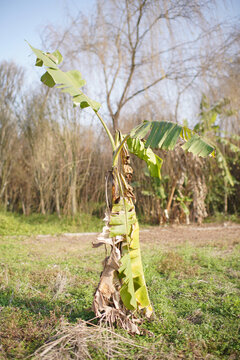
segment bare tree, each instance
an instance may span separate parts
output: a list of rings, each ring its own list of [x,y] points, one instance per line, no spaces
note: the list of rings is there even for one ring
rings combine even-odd
[[[19,103],[20,93],[23,83],[23,70],[13,63],[5,62],[0,63],[0,202],[3,202],[6,209],[8,201],[8,186],[10,174],[13,164],[16,159],[17,147],[17,142],[16,144],[18,130],[17,128],[17,124],[19,109]]]
[[[120,2],[113,0],[98,0],[96,14],[91,20],[84,18],[80,13],[75,19],[71,19],[71,25],[61,38],[61,47],[69,58],[90,64],[92,76],[97,76],[98,80],[94,79],[94,83],[99,84],[99,94],[103,94],[108,113],[111,117],[114,131],[119,127],[119,120],[125,106],[134,100],[136,109],[136,102],[142,102],[143,96],[147,96],[157,102],[156,92],[167,93],[159,85],[164,81],[165,88],[170,81],[181,81],[180,93],[186,90],[199,76],[215,70],[218,57],[228,48],[231,38],[225,39],[221,44],[217,42],[219,33],[219,24],[211,26],[207,23],[207,11],[214,12],[214,1],[207,0],[183,1],[173,0],[169,1],[139,0],[125,0]],[[56,43],[59,34],[51,29],[45,32],[45,37]],[[214,48],[207,46],[210,40],[215,43]]]

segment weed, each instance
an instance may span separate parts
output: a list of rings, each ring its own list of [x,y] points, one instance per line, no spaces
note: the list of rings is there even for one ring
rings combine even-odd
[[[158,264],[158,269],[159,273],[164,275],[168,277],[175,277],[180,278],[197,276],[199,272],[199,266],[197,265],[193,265],[189,262],[186,262],[182,256],[175,252],[171,251],[166,253],[161,260],[159,266]]]

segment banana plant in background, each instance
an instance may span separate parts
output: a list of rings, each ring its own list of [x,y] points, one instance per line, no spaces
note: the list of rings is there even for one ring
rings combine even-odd
[[[140,188],[140,192],[145,198],[149,198],[152,205],[151,211],[148,211],[149,220],[153,221],[154,218],[155,223],[160,225],[168,221],[166,217],[164,212],[166,208],[168,195],[167,187],[169,180],[169,175],[161,175],[161,179],[156,177],[151,177],[147,168],[145,168],[143,172],[146,180],[140,184],[140,182],[134,182],[133,185],[134,188]],[[146,216],[146,211],[144,211],[144,219]],[[142,205],[142,210],[144,210],[144,205]],[[146,190],[142,190],[143,186]],[[154,213],[152,212],[154,208]]]
[[[183,195],[180,189],[177,190],[177,195],[175,199],[176,203],[179,204],[181,211],[185,214],[186,224],[188,225],[190,224],[189,215],[190,214],[189,207],[188,205],[193,201],[189,196]]]
[[[227,213],[227,204],[228,200],[229,186],[234,187],[235,180],[231,174],[230,169],[228,165],[227,157],[225,153],[225,148],[229,148],[232,153],[240,153],[240,148],[234,144],[235,143],[220,131],[220,127],[217,123],[217,120],[222,117],[223,118],[227,118],[234,115],[234,110],[227,108],[230,102],[228,99],[224,98],[213,104],[211,104],[208,98],[203,93],[200,105],[200,114],[199,122],[195,125],[194,129],[199,135],[204,136],[211,141],[215,149],[216,155],[216,162],[220,170],[221,170],[224,184],[224,212]]]
[[[58,66],[62,61],[62,57],[59,51],[47,53],[30,46],[37,58],[35,66],[45,66],[46,72],[41,76],[41,81],[50,88],[55,86],[65,93],[69,93],[72,98],[73,105],[81,108],[90,107],[96,115],[106,132],[112,147],[112,167],[107,177],[108,181],[111,182],[111,196],[106,195],[107,208],[104,220],[105,224],[102,232],[93,243],[94,248],[103,245],[108,247],[109,253],[104,262],[104,267],[93,301],[93,308],[97,317],[111,324],[116,323],[132,333],[138,333],[137,316],[143,314],[149,319],[153,310],[149,297],[145,281],[140,251],[139,238],[139,227],[134,206],[135,200],[133,189],[130,184],[133,170],[130,164],[129,152],[137,156],[146,162],[149,172],[151,176],[161,178],[162,159],[154,153],[152,149],[173,150],[178,140],[181,139],[183,149],[203,157],[213,153],[215,148],[204,141],[204,139],[186,127],[170,122],[145,121],[133,129],[127,134],[122,134],[119,130],[112,134],[99,113],[100,104],[84,94],[81,89],[86,84],[78,70],[62,71]]]

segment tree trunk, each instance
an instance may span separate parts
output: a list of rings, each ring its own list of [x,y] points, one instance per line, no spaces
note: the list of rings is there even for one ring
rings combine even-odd
[[[77,179],[76,171],[75,164],[72,172],[71,185],[71,208],[72,216],[75,216],[77,213],[77,196],[76,191],[77,185],[76,187]]]
[[[227,183],[225,179],[224,180],[224,214],[227,215],[228,209],[228,196],[227,187]]]
[[[203,169],[204,163],[202,159],[189,153],[189,164],[193,164],[190,168],[189,175],[189,179],[190,187],[193,193],[193,207],[192,220],[196,222],[201,225],[203,220],[207,215],[205,201],[207,193],[206,179],[203,173]]]
[[[46,214],[45,205],[45,203],[43,193],[42,187],[40,187],[40,202],[41,212],[44,216]]]
[[[119,125],[118,118],[119,120],[119,114],[117,113],[113,115],[112,118],[113,129],[113,133],[116,133],[118,129]]]
[[[22,199],[22,210],[24,215],[26,215],[26,210],[24,201]]]
[[[166,212],[169,218],[169,213],[171,206],[173,198],[174,193],[176,188],[177,180],[178,179],[175,179],[173,184],[170,196],[168,202],[166,209]]]
[[[4,206],[6,212],[8,208],[8,190],[6,186],[5,191],[4,195],[5,193],[4,199]]]
[[[55,192],[56,207],[56,211],[58,215],[59,218],[61,218],[60,206],[59,197],[59,192],[57,188]]]

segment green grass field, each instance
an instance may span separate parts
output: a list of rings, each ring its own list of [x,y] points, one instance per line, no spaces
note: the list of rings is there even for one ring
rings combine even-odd
[[[90,231],[95,232],[101,231],[102,225],[102,220],[96,217],[89,214],[80,214],[75,217],[63,217],[59,219],[56,214],[47,215],[37,214],[33,214],[29,216],[8,212],[0,212],[0,235],[8,236],[25,235],[52,234],[73,233],[86,232]]]
[[[120,330],[114,330],[142,346],[153,346],[151,352],[152,359],[240,359],[240,238],[239,234],[225,236],[219,240],[217,231],[215,240],[207,238],[200,241],[184,239],[179,242],[178,236],[180,229],[176,228],[171,243],[160,241],[165,232],[158,236],[159,231],[156,227],[147,237],[142,233],[143,260],[148,288],[155,312],[155,317],[151,322],[145,321],[141,326],[146,335],[131,337]],[[63,321],[74,325],[79,319],[90,320],[94,315],[91,308],[94,290],[98,282],[104,256],[104,249],[91,249],[91,237],[69,238],[61,236],[50,237],[16,236],[0,236],[0,359],[25,359],[56,333]],[[133,348],[128,354],[128,358],[137,359],[150,359],[150,354],[141,353],[141,348]],[[105,359],[100,348],[95,348],[92,356],[96,359]],[[126,358],[119,355],[118,359]]]

